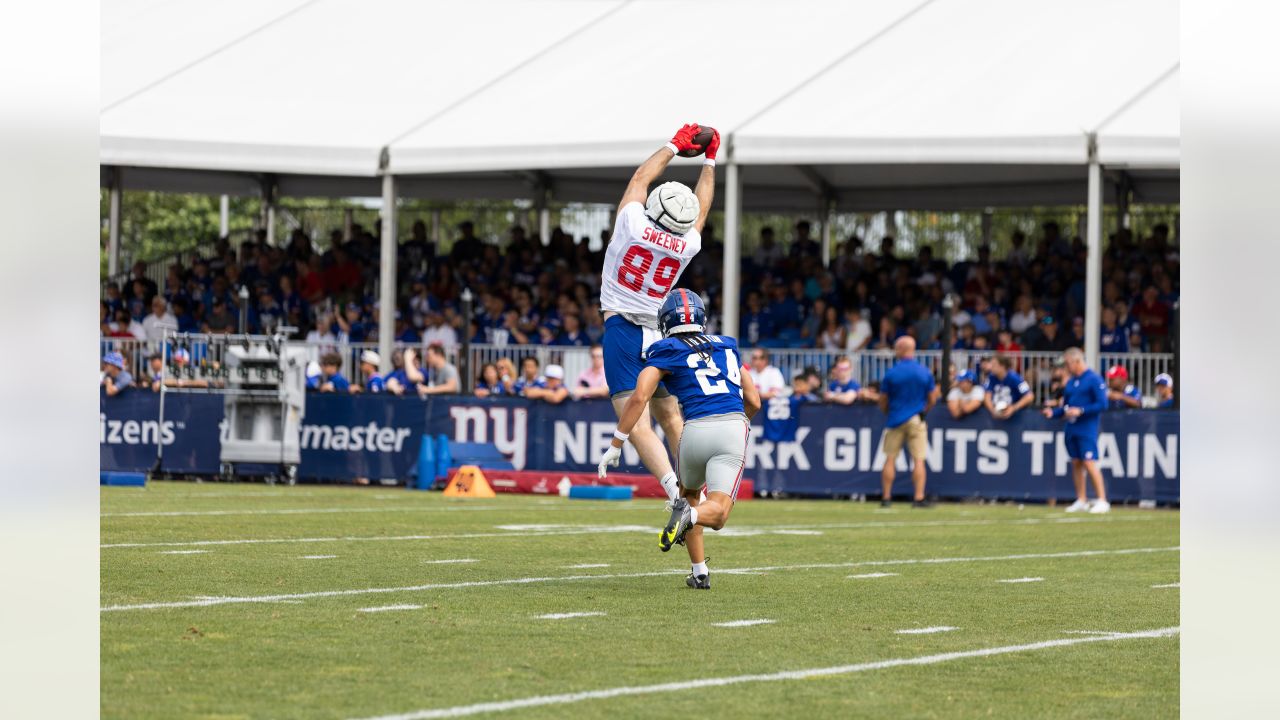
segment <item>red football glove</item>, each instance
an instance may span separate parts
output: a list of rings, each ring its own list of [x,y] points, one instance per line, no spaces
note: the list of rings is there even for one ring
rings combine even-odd
[[[701,149],[700,145],[694,143],[694,138],[700,131],[700,127],[695,123],[690,124],[686,124],[679,129],[668,144],[668,147],[673,148],[673,152],[677,154],[682,151],[692,149],[696,150]]]
[[[720,136],[718,130],[713,130],[713,135],[711,140],[708,144],[705,153],[705,158],[711,161],[715,161],[720,144]]]

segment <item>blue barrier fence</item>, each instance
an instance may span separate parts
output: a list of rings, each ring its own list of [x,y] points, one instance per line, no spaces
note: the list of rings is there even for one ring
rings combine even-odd
[[[441,433],[459,442],[494,443],[518,469],[592,471],[614,428],[614,413],[607,400],[550,405],[518,399],[433,398],[426,400],[381,396],[309,396],[303,428],[301,479],[349,480],[356,477],[408,479],[415,476],[422,435]],[[946,497],[975,497],[1036,500],[1074,497],[1062,439],[1063,424],[1026,411],[1007,421],[995,421],[982,412],[956,422],[942,407],[929,416],[929,492]],[[806,405],[800,408],[797,442],[776,444],[763,440],[758,421],[747,443],[747,476],[756,480],[756,489],[817,496],[879,494],[883,414],[869,406]],[[177,393],[166,398],[166,422],[158,424],[158,396],[147,392],[133,392],[101,400],[100,440],[101,470],[146,470],[154,465],[158,442],[165,442],[162,469],[171,473],[216,474],[223,409],[220,396]],[[1172,411],[1129,410],[1107,413],[1102,422],[1098,458],[1113,500],[1179,501],[1179,413]],[[630,444],[624,449],[622,470],[644,472]],[[900,473],[901,492],[907,490],[908,477]],[[898,458],[899,470],[906,470],[905,458]]]

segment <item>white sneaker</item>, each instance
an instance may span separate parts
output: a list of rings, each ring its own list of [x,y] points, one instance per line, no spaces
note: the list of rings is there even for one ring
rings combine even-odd
[[[1101,500],[1093,503],[1089,510],[1089,514],[1104,514],[1109,512],[1111,507],[1109,501]]]
[[[1066,508],[1066,512],[1070,513],[1086,511],[1091,507],[1087,500],[1080,500],[1078,499]]]

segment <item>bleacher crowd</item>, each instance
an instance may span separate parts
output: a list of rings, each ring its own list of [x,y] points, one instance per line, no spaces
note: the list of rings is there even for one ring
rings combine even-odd
[[[829,268],[821,263],[821,249],[807,222],[798,222],[785,246],[768,227],[743,259],[740,339],[744,348],[813,348],[844,352],[891,347],[897,338],[910,334],[922,350],[942,348],[942,297],[955,294],[953,349],[1000,352],[1055,351],[1084,344],[1085,250],[1080,239],[1068,240],[1051,221],[1033,239],[1016,232],[1002,258],[983,245],[973,258],[951,264],[935,258],[927,245],[911,257],[899,257],[889,236],[872,251],[856,236],[834,247]],[[387,385],[404,393],[450,385],[433,381],[430,346],[452,352],[465,332],[473,343],[584,347],[598,343],[604,331],[598,300],[603,253],[556,228],[544,244],[517,225],[500,245],[482,241],[465,221],[447,252],[428,239],[424,222],[417,222],[399,246],[395,341],[424,348],[422,368],[415,354],[397,354]],[[297,328],[294,336],[318,346],[325,355],[348,343],[372,343],[378,340],[378,237],[357,225],[348,237],[336,230],[321,250],[300,230],[281,246],[268,246],[264,232],[237,247],[220,239],[211,258],[169,267],[161,285],[147,278],[145,264],[136,264],[129,282],[106,284],[100,310],[102,337],[157,341],[166,330],[215,333],[238,332],[242,308],[247,313],[247,332],[271,332],[282,325]],[[1103,261],[1102,352],[1169,351],[1178,291],[1178,255],[1165,225],[1158,225],[1143,239],[1122,230],[1111,237]],[[567,378],[558,364],[542,368],[487,365],[477,370],[477,392],[493,395],[551,392],[547,399],[598,393],[604,378],[594,363],[589,378]],[[702,251],[681,276],[680,285],[702,294],[716,325],[723,246],[707,226]],[[476,293],[472,323],[464,328],[460,296],[464,286]]]

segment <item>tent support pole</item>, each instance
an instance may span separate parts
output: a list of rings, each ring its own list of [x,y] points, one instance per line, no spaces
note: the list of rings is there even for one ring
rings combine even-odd
[[[540,184],[537,191],[538,203],[537,201],[538,221],[540,243],[544,246],[549,245],[550,241],[551,228],[550,203],[550,190],[544,184]]]
[[[1097,157],[1096,136],[1091,134],[1089,138],[1089,162],[1088,166],[1086,239],[1087,250],[1085,330],[1085,357],[1089,368],[1099,369],[1101,278],[1102,252],[1101,224],[1102,218],[1102,188],[1101,167]]]
[[[118,167],[111,170],[111,183],[109,191],[109,223],[108,246],[108,277],[114,278],[120,270],[120,241],[122,194],[121,171]]]
[[[380,254],[379,319],[378,335],[379,341],[380,369],[383,373],[391,372],[395,330],[397,261],[396,192],[394,176],[386,172],[382,179],[382,216]]]
[[[229,201],[229,194],[221,194],[219,201],[219,217],[220,237],[229,237],[229,214],[230,210]]]
[[[740,169],[731,156],[726,164],[723,274],[721,308],[722,320],[720,333],[732,337],[738,337],[739,321],[741,250],[740,223],[742,187]]]

